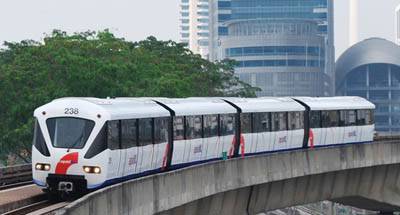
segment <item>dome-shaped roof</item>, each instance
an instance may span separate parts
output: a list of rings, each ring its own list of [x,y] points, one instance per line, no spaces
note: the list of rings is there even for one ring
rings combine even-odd
[[[336,70],[335,74],[336,78],[336,87],[339,87],[342,83],[347,74],[357,67],[368,64],[380,63],[391,64],[400,66],[400,47],[394,43],[384,39],[378,38],[370,38],[356,44],[345,51],[336,62]]]

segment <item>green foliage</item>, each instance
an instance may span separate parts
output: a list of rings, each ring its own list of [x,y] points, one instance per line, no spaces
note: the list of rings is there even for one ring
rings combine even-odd
[[[26,40],[18,43],[5,43],[6,48],[0,51],[0,157],[12,153],[21,156],[21,152],[29,152],[31,147],[32,131],[34,121],[32,115],[34,109],[56,98],[69,96],[96,97],[179,97],[202,96],[255,96],[256,89],[240,81],[233,74],[234,61],[225,61],[212,63],[191,52],[181,44],[171,41],[160,41],[152,36],[143,41],[132,43],[116,37],[107,30],[100,32],[86,32],[69,35],[61,31],[55,31],[44,39],[44,43]]]

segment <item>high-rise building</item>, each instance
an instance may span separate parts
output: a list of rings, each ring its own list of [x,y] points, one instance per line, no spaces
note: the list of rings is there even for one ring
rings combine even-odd
[[[180,25],[180,32],[181,42],[186,43],[189,49],[207,59],[209,55],[209,34],[210,22],[209,18],[210,14],[210,7],[209,0],[181,0]]]
[[[347,50],[341,55],[336,64],[336,91],[337,95],[350,96],[359,96],[368,99],[376,105],[375,114],[375,128],[378,133],[387,134],[400,134],[400,60],[398,56],[400,56],[400,47],[392,42],[378,38],[371,38],[358,43]]]
[[[228,25],[228,35],[222,38],[221,46],[224,51],[224,57],[236,60],[238,64],[235,71],[240,79],[254,86],[261,88],[262,92],[257,92],[257,96],[330,96],[330,77],[324,73],[325,63],[325,42],[324,37],[319,34],[317,22],[311,20],[285,19],[248,19],[240,21],[231,21]]]
[[[323,55],[324,59],[322,69],[323,75],[315,73],[310,73],[321,77],[327,75],[332,80],[319,79],[324,87],[329,89],[328,95],[334,95],[333,83],[334,73],[334,37],[333,14],[333,0],[182,0],[182,41],[187,42],[190,49],[195,52],[210,60],[219,60],[227,57],[225,47],[233,48],[238,47],[256,47],[254,39],[249,45],[243,40],[237,45],[233,44],[229,30],[230,25],[238,21],[255,20],[259,19],[266,20],[276,19],[289,20],[302,20],[306,22],[313,22],[313,28],[317,29],[313,37],[320,36],[320,40],[323,44],[323,49],[319,42],[318,46],[324,51]],[[279,38],[275,38],[270,41],[264,41],[260,38],[261,48],[265,46],[273,46],[273,42],[278,46],[294,46]],[[199,19],[207,20],[208,28],[203,37],[199,38],[200,31],[199,26]],[[199,4],[207,4],[208,16],[202,18],[198,17],[198,12]],[[259,72],[263,72],[267,73],[274,69],[269,66],[263,66],[263,68],[258,68]],[[307,47],[310,45],[297,43],[296,46]],[[252,83],[261,83],[264,81],[258,80],[253,80]],[[326,95],[325,91],[320,91],[320,96]],[[309,80],[318,80],[311,76]],[[265,88],[264,85],[257,85],[258,87]],[[285,24],[289,29],[291,24]],[[229,45],[222,43],[230,41]],[[293,26],[298,25],[298,23],[292,23]],[[248,67],[246,71],[252,71]],[[292,96],[289,92],[286,96]],[[241,70],[245,71],[243,67]],[[307,42],[307,40],[302,41]]]
[[[395,40],[396,44],[400,45],[400,5],[396,7],[395,12],[395,34],[396,36]]]

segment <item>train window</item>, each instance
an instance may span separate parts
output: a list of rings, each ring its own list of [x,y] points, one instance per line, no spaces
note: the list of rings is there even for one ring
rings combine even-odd
[[[85,145],[95,125],[94,121],[89,120],[80,118],[68,117],[58,117],[56,118],[50,118],[46,120],[47,127],[49,132],[52,145],[57,148],[67,148],[82,149]]]
[[[173,128],[174,136],[174,140],[183,140],[184,138],[184,117],[182,116],[178,116],[180,117],[174,117],[173,122]]]
[[[136,146],[137,146],[137,119],[130,119],[128,120],[121,120],[121,148],[130,148]]]
[[[311,111],[310,114],[310,128],[321,128],[321,112],[319,111]]]
[[[340,113],[340,125],[343,126],[353,126],[357,124],[356,117],[356,111],[354,110],[341,110]]]
[[[367,125],[371,125],[374,124],[374,110],[365,110],[366,114],[366,123]]]
[[[84,157],[86,159],[90,159],[107,149],[107,138],[106,127],[107,129],[106,123],[99,132]]]
[[[367,114],[366,110],[358,110],[356,111],[357,115],[357,125],[361,126],[366,125],[366,112]]]
[[[303,112],[289,112],[288,114],[289,130],[293,130],[302,129],[304,128],[304,124],[303,123],[304,117]]]
[[[119,149],[119,135],[120,121],[118,120],[114,120],[116,121],[109,121],[107,124],[107,144],[109,149],[114,150]]]
[[[225,115],[220,115],[220,135],[222,136],[229,135],[233,135],[235,132],[235,125],[234,127],[235,119],[235,115],[233,114],[223,114]]]
[[[139,119],[139,146],[145,146],[153,143],[153,121],[151,118],[147,118],[145,119]]]
[[[216,115],[206,115],[203,117],[204,123],[204,137],[211,137],[218,136],[218,116]]]
[[[269,113],[254,113],[253,116],[253,123],[254,133],[268,132],[271,130],[270,127],[270,122],[271,118]]]
[[[321,111],[321,116],[322,126],[323,128],[334,127],[338,127],[339,125],[339,116],[338,111],[334,110],[335,111]]]
[[[186,132],[186,139],[191,139],[202,138],[202,117],[200,116],[186,116],[186,128],[185,126]]]
[[[35,124],[34,133],[33,144],[38,151],[43,155],[49,157],[50,155],[48,148],[44,139],[42,131],[40,126],[37,120],[36,119]]]
[[[154,139],[155,144],[168,142],[168,127],[170,118],[168,117],[164,117],[162,118],[155,118],[154,121],[154,135],[155,141]]]
[[[251,113],[242,113],[240,114],[241,116],[241,132],[244,133],[252,133],[251,117]]]
[[[272,131],[282,131],[287,130],[287,114],[286,112],[282,112],[280,113],[273,113],[271,114],[272,118]]]

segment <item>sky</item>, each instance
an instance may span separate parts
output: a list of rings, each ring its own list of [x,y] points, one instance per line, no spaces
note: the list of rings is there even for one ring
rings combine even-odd
[[[27,39],[40,40],[54,29],[60,29],[70,33],[89,30],[95,30],[110,29],[116,36],[135,41],[144,39],[148,36],[153,35],[160,39],[167,40],[179,40],[179,0],[0,0],[0,44],[4,41],[11,41],[15,42]],[[394,11],[395,7],[400,4],[400,0],[359,0],[360,4],[359,21],[360,19],[359,34],[359,40],[371,37],[382,37],[393,41],[395,36]],[[348,46],[348,0],[335,0],[335,35],[336,59]]]

